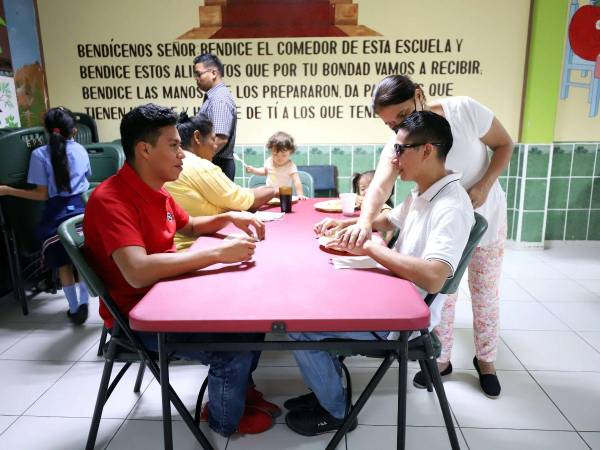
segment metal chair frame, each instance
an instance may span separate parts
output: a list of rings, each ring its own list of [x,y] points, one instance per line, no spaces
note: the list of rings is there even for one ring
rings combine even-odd
[[[408,358],[412,360],[418,360],[427,381],[427,391],[432,392],[434,387],[439,402],[452,450],[460,449],[448,402],[436,361],[441,351],[441,345],[437,337],[427,329],[420,330],[420,336],[408,342]],[[351,406],[347,406],[347,416],[346,425],[352,422],[358,415],[366,401],[383,377],[394,360],[400,360],[400,355],[396,350],[391,351],[365,352],[359,354],[369,357],[385,358],[366,388],[357,401],[355,405],[351,405],[352,391],[352,386],[350,374],[343,360],[348,354],[339,355],[342,366],[346,379],[347,397]],[[439,293],[450,294],[457,292],[462,277],[468,266],[474,251],[487,228],[487,221],[479,214],[475,212],[475,223],[472,229],[467,243],[453,277],[447,281]],[[423,301],[430,307],[437,295],[429,293]],[[402,378],[406,379],[406,374],[399,374],[399,394],[403,382]],[[398,448],[403,448],[404,442],[399,442],[401,438],[398,434]],[[375,339],[382,340],[377,334],[373,333]]]

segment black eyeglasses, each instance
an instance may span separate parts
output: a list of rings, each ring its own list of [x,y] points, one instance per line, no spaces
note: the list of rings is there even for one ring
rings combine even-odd
[[[404,152],[406,149],[415,148],[425,145],[428,143],[432,145],[437,146],[439,147],[444,145],[443,143],[423,142],[423,143],[401,144],[397,144],[399,143],[394,144],[394,149],[396,156],[396,157],[400,157]]]
[[[209,70],[199,71],[195,71],[194,74],[194,78],[199,78],[204,74],[210,72],[212,72],[213,69],[207,69]]]

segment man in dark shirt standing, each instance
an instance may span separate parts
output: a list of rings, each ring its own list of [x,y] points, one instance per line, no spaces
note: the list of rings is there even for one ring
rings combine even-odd
[[[222,63],[216,55],[210,54],[201,54],[194,59],[194,76],[198,86],[205,94],[204,101],[199,112],[206,114],[213,124],[218,148],[212,162],[221,168],[227,177],[233,181],[235,176],[235,163],[233,157],[237,125],[235,100],[223,81],[224,68]]]

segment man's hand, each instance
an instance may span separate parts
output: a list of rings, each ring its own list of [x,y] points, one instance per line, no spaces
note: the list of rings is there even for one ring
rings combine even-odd
[[[303,195],[299,195],[297,196],[298,200],[306,200],[307,198],[306,196],[302,194]]]
[[[4,185],[0,185],[0,196],[4,196],[9,195],[8,192],[9,192],[8,187],[9,186]]]
[[[316,234],[320,236],[322,235],[327,236],[335,235],[339,231],[348,226],[352,224],[349,223],[347,224],[343,221],[331,218],[325,218],[319,222],[314,225],[313,229]]]
[[[481,180],[475,184],[468,190],[468,194],[471,200],[473,208],[476,209],[485,203],[491,187],[492,185],[483,180]]]
[[[342,249],[347,252],[353,255],[360,256],[372,256],[371,251],[374,246],[382,246],[387,248],[385,241],[380,237],[378,235],[374,235],[372,239],[366,240],[363,244],[354,246],[353,248],[344,248],[340,246],[339,239],[335,239],[328,243],[326,247],[330,247],[336,249]]]
[[[226,240],[217,251],[217,257],[220,263],[232,263],[248,261],[252,258],[256,247],[256,243],[243,239],[233,239],[231,240]]]
[[[230,212],[229,214],[231,223],[243,231],[251,237],[254,237],[259,240],[263,240],[265,237],[265,227],[264,223],[257,219],[252,213],[246,212]],[[253,227],[256,232],[253,232],[251,227]]]
[[[368,247],[374,242],[370,240],[366,240],[363,244],[354,246],[353,248],[344,248],[344,250],[353,255],[359,256],[363,256],[368,255]],[[339,243],[337,247],[340,247]]]
[[[355,247],[361,247],[365,242],[371,238],[372,234],[372,226],[365,226],[359,223],[347,227],[337,232],[336,238],[339,242],[339,246],[349,251]]]

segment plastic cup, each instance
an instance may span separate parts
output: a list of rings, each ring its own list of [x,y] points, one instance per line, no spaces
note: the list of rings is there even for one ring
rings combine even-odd
[[[350,216],[354,215],[357,195],[356,193],[341,193],[340,197],[342,209],[342,214],[346,216]]]

